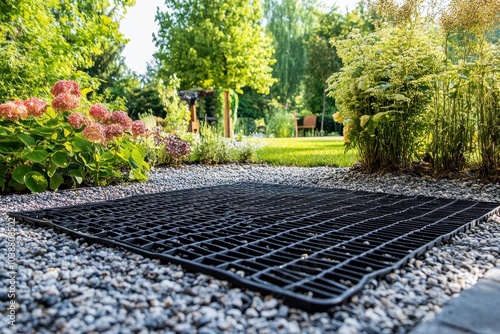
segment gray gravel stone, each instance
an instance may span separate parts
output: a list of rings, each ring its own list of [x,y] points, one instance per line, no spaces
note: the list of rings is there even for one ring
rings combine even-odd
[[[115,249],[74,239],[47,229],[20,223],[15,223],[18,316],[16,322],[18,333],[78,333],[91,332],[114,333],[198,333],[203,334],[224,333],[406,333],[422,320],[431,317],[456,294],[472,286],[491,268],[500,265],[500,217],[496,215],[475,228],[431,249],[419,259],[411,261],[407,266],[386,275],[385,279],[371,282],[349,302],[323,313],[308,313],[285,305],[279,300],[250,291],[232,287],[226,282],[207,275],[191,273],[176,265],[164,264],[121,249]],[[500,202],[500,185],[456,180],[438,180],[395,174],[367,175],[340,168],[302,168],[236,164],[232,165],[207,167],[199,165],[153,169],[148,182],[142,183],[36,194],[0,196],[0,249],[6,250],[7,212],[79,204],[147,193],[249,181],[330,187],[408,195],[434,196]],[[0,289],[0,306],[5,310],[10,299]],[[11,333],[5,322],[0,322],[0,333]],[[0,265],[0,277],[8,271],[5,262]]]

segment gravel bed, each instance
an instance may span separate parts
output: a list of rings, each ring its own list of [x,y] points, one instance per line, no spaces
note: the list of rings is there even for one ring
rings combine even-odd
[[[350,301],[327,312],[309,313],[289,307],[272,297],[233,287],[226,282],[207,275],[187,272],[177,265],[162,264],[133,253],[73,239],[46,228],[37,228],[16,222],[13,230],[16,237],[16,328],[8,326],[7,308],[9,303],[7,284],[0,285],[0,305],[3,311],[0,333],[197,333],[201,334],[226,333],[406,333],[422,320],[433,316],[446,302],[474,284],[489,269],[500,265],[500,216],[495,215],[479,226],[430,251],[379,281],[372,280],[359,295],[354,296]],[[7,254],[7,228],[13,226],[6,216],[7,211],[27,210],[104,200],[146,193],[246,181],[331,187],[409,195],[421,195],[500,202],[500,185],[460,180],[439,180],[397,175],[370,176],[339,168],[303,168],[256,165],[229,165],[212,167],[194,166],[155,169],[146,183],[24,195],[0,196],[0,247],[2,254]],[[9,282],[8,261],[3,261],[0,271],[2,282]]]

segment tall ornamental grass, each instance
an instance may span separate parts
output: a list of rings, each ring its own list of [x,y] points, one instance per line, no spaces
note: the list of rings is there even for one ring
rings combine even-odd
[[[334,116],[335,120],[344,124],[344,137],[347,149],[358,146],[362,165],[369,171],[391,168],[406,168],[411,162],[420,161],[424,155],[428,157],[436,174],[460,171],[476,167],[484,178],[495,178],[500,176],[500,70],[500,50],[499,46],[500,30],[500,0],[463,0],[437,1],[408,0],[401,3],[390,0],[371,1],[371,7],[376,10],[380,18],[375,32],[365,37],[353,33],[348,40],[334,42],[345,67],[329,79],[330,95],[336,99],[341,111]]]
[[[448,8],[440,18],[439,22],[443,35],[444,53],[447,66],[445,73],[438,73],[436,77],[449,77],[443,86],[434,85],[433,95],[444,96],[430,107],[435,110],[435,119],[432,140],[430,147],[434,158],[434,167],[437,172],[464,169],[468,151],[472,161],[478,161],[480,173],[484,177],[500,176],[500,107],[499,103],[500,83],[500,50],[498,42],[500,15],[500,0],[456,0],[450,2]]]

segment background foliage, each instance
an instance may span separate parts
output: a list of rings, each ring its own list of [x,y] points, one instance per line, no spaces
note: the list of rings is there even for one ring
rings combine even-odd
[[[126,8],[134,4],[136,0],[117,0],[111,2],[107,0],[88,1],[78,0],[49,0],[45,1],[33,0],[5,0],[0,3],[0,76],[0,102],[16,98],[28,98],[32,96],[45,96],[53,83],[63,78],[77,79],[87,87],[98,88],[100,81],[109,81],[116,69],[111,69],[119,59],[119,52],[126,41],[119,31],[119,21],[122,17]]]

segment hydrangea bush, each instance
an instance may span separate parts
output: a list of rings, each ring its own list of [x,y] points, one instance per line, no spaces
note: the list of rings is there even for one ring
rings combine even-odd
[[[54,190],[82,185],[104,185],[114,182],[139,180],[143,181],[147,179],[146,173],[150,166],[145,162],[146,150],[138,138],[147,134],[144,124],[140,121],[133,122],[124,111],[111,112],[98,103],[87,110],[80,106],[81,93],[79,85],[75,81],[65,80],[56,82],[51,90],[53,98],[49,106],[43,99],[34,97],[25,101],[18,100],[6,102],[0,105],[0,188],[2,192],[20,192],[28,190],[32,192],[41,192],[49,189]]]

